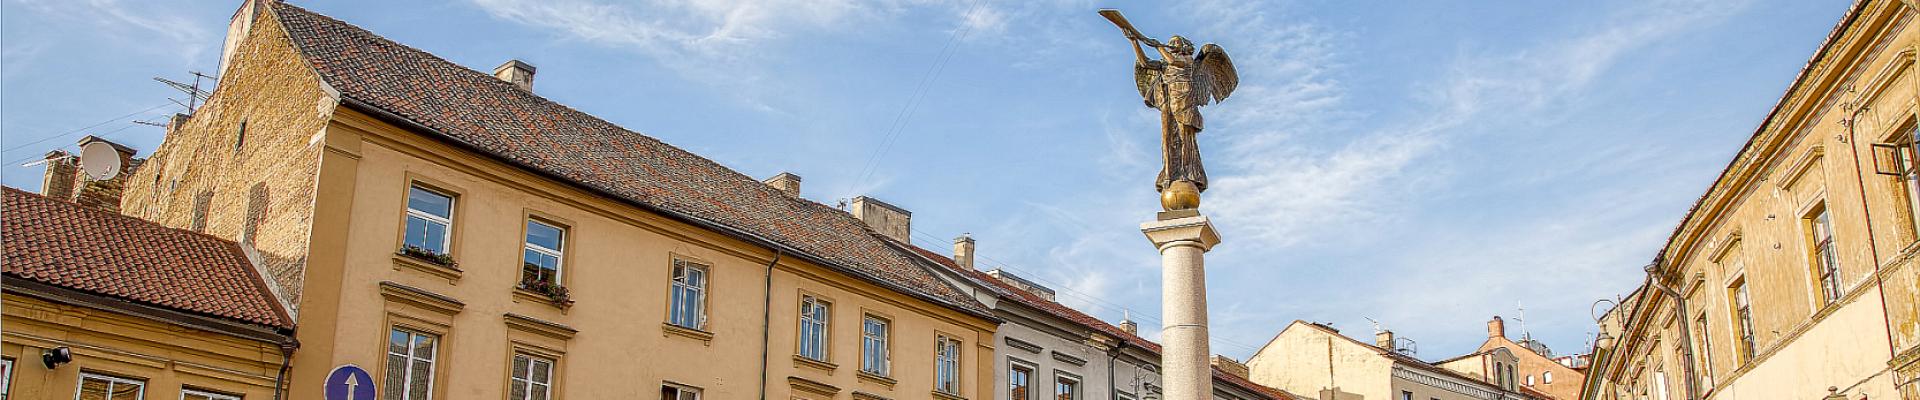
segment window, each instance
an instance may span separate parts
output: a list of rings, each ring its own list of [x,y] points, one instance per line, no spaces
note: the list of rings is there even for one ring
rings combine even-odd
[[[889,376],[889,341],[890,321],[870,314],[864,317],[862,332],[862,356],[861,371],[878,376]]]
[[[828,325],[830,317],[830,303],[812,296],[802,295],[799,312],[799,335],[798,352],[800,356],[817,361],[828,361]]]
[[[527,219],[523,274],[521,278],[522,283],[533,282],[542,282],[558,284],[561,274],[565,229],[534,219]]]
[[[206,391],[188,388],[183,388],[181,399],[184,400],[242,400],[240,396],[228,394]]]
[[[1494,381],[1496,385],[1504,388],[1506,385],[1505,381],[1504,366],[1502,363],[1494,363],[1494,367],[1492,372]]]
[[[516,353],[513,358],[510,382],[509,400],[545,400],[551,397],[552,378],[554,362],[550,359],[520,353]]]
[[[1896,175],[1904,189],[1908,206],[1910,228],[1916,233],[1916,239],[1920,241],[1920,140],[1916,140],[1916,133],[1915,126],[1910,123],[1894,140],[1895,164],[1891,175]],[[1878,151],[1875,156],[1878,160]]]
[[[1696,350],[1698,367],[1694,378],[1696,388],[1707,388],[1712,382],[1712,356],[1713,352],[1710,332],[1708,330],[1708,322],[1706,313],[1701,313],[1694,322],[1695,326],[1693,331],[1696,341]]]
[[[682,260],[675,260],[672,273],[672,281],[670,293],[670,308],[669,323],[677,326],[699,330],[704,329],[705,316],[704,311],[704,303],[707,285],[707,270],[705,266]]]
[[[1842,294],[1838,273],[1838,259],[1834,247],[1829,213],[1824,204],[1815,207],[1807,218],[1807,230],[1811,244],[1812,265],[1823,303],[1821,304],[1832,304],[1838,301]]]
[[[1080,382],[1078,378],[1056,372],[1055,400],[1080,400]]]
[[[697,400],[701,399],[701,393],[700,389],[691,387],[673,384],[664,384],[662,387],[662,393],[661,400]]]
[[[949,394],[960,394],[960,360],[961,344],[959,340],[943,335],[937,335],[936,340],[936,371],[935,390],[941,392]]]
[[[1010,366],[1009,377],[1009,400],[1030,400],[1031,392],[1030,386],[1031,384],[1032,368],[1021,365],[1014,364]]]
[[[385,389],[383,398],[387,400],[431,400],[435,357],[437,349],[437,336],[394,327],[390,332],[387,360],[385,368]]]
[[[1733,304],[1733,316],[1738,342],[1738,354],[1742,362],[1751,360],[1755,353],[1754,332],[1751,310],[1746,283],[1742,277],[1730,287],[1731,304]]]
[[[1400,398],[1402,400],[1413,400],[1413,393],[1410,391],[1402,391]]]
[[[1553,380],[1552,376],[1551,371],[1546,371],[1542,373],[1542,384],[1552,384]]]
[[[1534,386],[1535,382],[1533,375],[1527,375],[1524,379],[1524,386]]]
[[[1670,400],[1667,379],[1663,369],[1654,371],[1653,384],[1654,395],[1656,399],[1665,400]]]
[[[14,363],[13,359],[7,358],[0,358],[0,400],[4,400],[9,399],[11,378],[14,370]]]
[[[247,122],[244,118],[239,124],[236,133],[233,151],[239,152],[243,147],[246,138]]]
[[[410,187],[407,203],[405,230],[403,237],[404,245],[410,248],[416,248],[434,254],[446,255],[450,253],[450,229],[452,221],[453,196],[417,185]]]
[[[142,400],[144,395],[144,381],[82,372],[80,379],[78,392],[76,396],[76,400]]]

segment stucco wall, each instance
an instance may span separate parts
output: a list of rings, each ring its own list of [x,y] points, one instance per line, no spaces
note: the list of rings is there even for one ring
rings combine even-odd
[[[63,304],[10,293],[4,294],[4,334],[0,336],[0,354],[14,360],[9,399],[74,399],[82,371],[145,381],[146,399],[178,399],[183,386],[255,398],[273,398],[274,378],[282,361],[277,344],[234,337],[114,312]],[[73,361],[48,370],[40,361],[42,350],[65,346],[73,353]]]
[[[1394,387],[1390,373],[1393,363],[1370,349],[1335,334],[1307,326],[1304,322],[1294,322],[1247,360],[1251,381],[1301,395],[1315,396],[1329,390],[1333,393],[1332,400],[1374,400],[1387,399]]]

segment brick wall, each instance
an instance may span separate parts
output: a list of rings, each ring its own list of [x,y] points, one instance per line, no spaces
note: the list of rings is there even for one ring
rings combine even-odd
[[[231,62],[208,103],[169,132],[162,145],[129,179],[122,203],[123,213],[175,227],[199,230],[256,248],[263,271],[275,283],[283,301],[292,306],[299,305],[312,213],[319,149],[309,141],[326,126],[336,101],[329,95],[308,63],[297,53],[282,27],[263,11],[258,14],[233,53]]]

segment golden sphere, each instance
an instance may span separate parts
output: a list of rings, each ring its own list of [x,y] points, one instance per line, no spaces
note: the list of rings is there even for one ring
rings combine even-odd
[[[1200,203],[1200,190],[1190,181],[1180,180],[1173,182],[1161,191],[1161,203],[1166,211],[1198,209]]]

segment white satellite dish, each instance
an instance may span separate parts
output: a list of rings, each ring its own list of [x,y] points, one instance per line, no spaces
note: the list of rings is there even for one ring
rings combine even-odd
[[[82,146],[80,157],[80,164],[85,173],[94,180],[105,180],[114,178],[121,172],[122,166],[119,152],[112,144],[102,141],[95,141]]]

